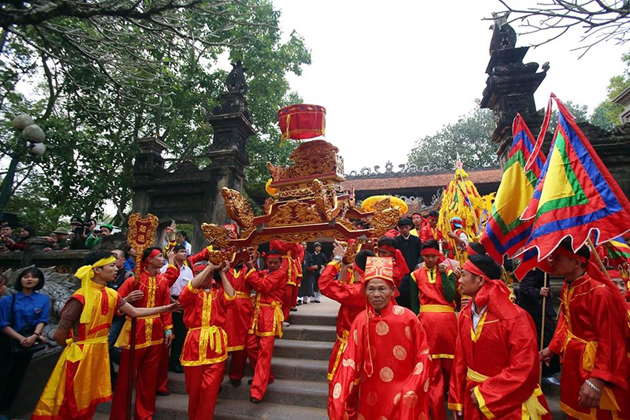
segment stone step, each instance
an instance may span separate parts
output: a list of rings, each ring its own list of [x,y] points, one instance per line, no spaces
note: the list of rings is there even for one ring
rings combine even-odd
[[[291,312],[289,319],[290,324],[308,325],[331,326],[335,326],[336,324],[337,318],[336,314],[313,314],[301,313],[298,309],[298,312]]]
[[[322,360],[307,359],[280,357],[272,357],[272,372],[275,378],[284,379],[292,379],[322,381],[327,381],[328,359]],[[253,369],[248,361],[245,370],[244,375],[249,376],[253,376]],[[169,378],[176,376],[183,376],[183,374],[176,374],[169,371]],[[230,358],[226,366],[226,375],[229,371],[229,364]]]
[[[271,420],[328,420],[326,409],[309,407],[276,404],[265,402],[254,404],[248,401],[223,399],[220,398],[217,402],[214,415],[214,420],[253,420],[258,419]],[[156,409],[153,420],[188,420],[187,406],[189,396],[180,394],[172,394],[166,397],[158,397],[156,401]],[[110,413],[110,403],[98,405],[98,413]],[[94,418],[103,418],[103,414],[99,414]]]
[[[309,341],[323,341],[334,342],[336,339],[336,330],[335,326],[303,325],[292,325],[284,329],[283,339]]]
[[[307,407],[326,408],[327,404],[328,387],[327,382],[317,381],[310,381],[290,379],[284,379],[276,378],[273,384],[269,385],[263,401],[275,404],[294,405],[298,405]],[[233,388],[227,375],[222,383],[222,391],[219,398],[226,400],[239,400],[248,401],[250,397],[250,386],[247,382],[253,377],[247,376],[242,379],[241,385]],[[169,376],[168,387],[172,394],[185,394],[185,380],[184,375],[173,374]]]
[[[286,339],[284,338],[276,341],[275,342],[273,357],[285,357],[303,359],[328,360],[330,357],[333,343],[326,341],[307,341]]]

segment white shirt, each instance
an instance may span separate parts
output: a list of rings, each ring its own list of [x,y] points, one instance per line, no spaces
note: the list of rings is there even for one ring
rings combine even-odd
[[[481,309],[477,315],[477,308],[474,302],[475,301],[472,302],[471,311],[473,328],[476,334],[477,330],[477,326],[483,313],[487,310],[487,304],[482,308]]]
[[[193,273],[190,267],[186,263],[181,267],[179,276],[173,285],[170,289],[170,294],[174,296],[179,296],[184,288],[194,277]],[[168,264],[161,268],[160,272],[163,273],[168,269]]]
[[[191,244],[187,241],[186,240],[183,244],[186,250],[187,254],[187,256],[191,256],[192,254],[192,248]]]

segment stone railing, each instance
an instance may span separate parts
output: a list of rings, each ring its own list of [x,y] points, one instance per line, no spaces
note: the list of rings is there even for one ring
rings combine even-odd
[[[47,252],[35,249],[30,250],[12,252],[0,253],[0,274],[9,269],[17,269],[33,265],[39,268],[44,268],[55,267],[54,271],[58,273],[69,274],[77,270],[83,263],[85,256],[89,251],[86,250],[53,251]]]

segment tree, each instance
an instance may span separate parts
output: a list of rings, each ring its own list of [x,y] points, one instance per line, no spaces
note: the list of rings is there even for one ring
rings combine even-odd
[[[626,0],[549,0],[524,9],[510,6],[511,0],[500,0],[510,13],[517,16],[508,23],[519,21],[521,26],[526,28],[528,34],[542,32],[549,33],[549,37],[536,45],[540,45],[554,40],[563,35],[573,28],[580,28],[585,32],[581,39],[586,44],[576,49],[583,49],[582,56],[595,45],[605,41],[615,41],[619,43],[626,43],[630,38],[630,3]]]
[[[584,105],[577,104],[570,100],[563,102],[565,106],[573,116],[576,122],[585,122],[589,120],[588,115],[588,106]],[[556,109],[552,110],[552,114],[549,125],[548,130],[551,134],[554,134],[558,123],[558,113]]]
[[[607,88],[607,99],[598,105],[591,118],[591,123],[599,126],[610,131],[615,126],[621,124],[620,116],[624,107],[611,101],[622,93],[626,88],[630,87],[630,52],[622,55],[622,60],[626,65],[623,74],[612,77]]]
[[[36,26],[30,21],[19,24],[27,27],[18,34],[7,30],[0,62],[13,70],[13,78],[0,79],[0,112],[8,116],[26,111],[39,115],[38,122],[47,132],[48,153],[45,159],[36,162],[37,171],[22,188],[34,192],[48,204],[63,208],[63,215],[100,215],[105,199],[111,199],[117,207],[115,222],[120,223],[125,217],[131,197],[133,158],[137,151],[135,139],[156,135],[169,146],[169,156],[173,165],[184,159],[203,165],[208,163],[205,153],[211,144],[212,128],[204,121],[207,115],[219,102],[227,72],[218,66],[220,62],[241,60],[251,70],[247,73],[249,110],[258,133],[249,146],[250,159],[255,165],[248,170],[248,190],[261,191],[265,183],[266,161],[261,161],[260,155],[274,159],[277,152],[284,164],[291,151],[290,144],[279,149],[279,133],[276,127],[276,110],[290,102],[299,101],[299,96],[291,93],[285,75],[290,72],[300,75],[302,66],[310,63],[310,54],[300,36],[294,32],[282,43],[279,27],[279,14],[268,0],[250,0],[235,2],[203,0],[180,4],[187,7],[172,8],[177,2],[151,2],[141,7],[147,22],[139,22],[141,16],[103,11],[97,18],[77,14],[49,17]],[[15,85],[26,80],[32,83],[39,96],[33,100],[16,92]],[[4,145],[14,134],[8,127],[0,128],[0,154]],[[90,47],[96,48],[107,65],[99,67],[99,60],[80,51]],[[37,86],[30,76],[40,72],[45,79]],[[67,40],[60,34],[77,33],[80,41]],[[97,2],[94,7],[109,6],[113,3]],[[53,31],[41,37],[43,27]],[[148,16],[145,7],[155,11]]]
[[[486,167],[498,164],[496,154],[497,146],[491,142],[491,135],[495,128],[492,110],[482,109],[476,106],[474,110],[466,115],[460,117],[456,123],[444,125],[440,131],[433,135],[423,137],[416,141],[415,145],[408,156],[408,164],[414,164],[418,167],[426,167],[432,169],[450,170],[454,168],[458,153],[466,168]]]

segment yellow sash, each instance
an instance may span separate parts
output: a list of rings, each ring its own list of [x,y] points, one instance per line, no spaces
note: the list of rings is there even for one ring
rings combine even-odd
[[[567,327],[567,338],[565,344],[565,348],[570,340],[575,340],[585,345],[582,357],[582,368],[588,372],[593,372],[598,344],[598,341],[587,341],[575,335]],[[600,398],[599,408],[611,411],[620,411],[618,404],[612,390],[605,385],[602,390],[601,400]]]
[[[206,357],[209,345],[209,348],[219,354],[223,353],[224,342],[223,338],[225,334],[223,329],[214,325],[212,326],[198,327],[187,330],[189,335],[191,331],[200,330],[199,347],[199,354],[200,360]]]
[[[235,296],[238,298],[243,298],[250,299],[251,295],[244,292],[239,291],[235,291]]]
[[[131,317],[127,316],[121,332],[115,344],[115,347],[120,347],[125,348],[129,346],[131,341],[130,339],[131,333]],[[153,322],[145,322],[146,343],[151,343],[152,334],[153,326]],[[148,316],[142,317],[138,317],[137,320],[151,320],[160,317],[160,313]],[[136,349],[137,345],[140,343],[136,343]]]
[[[332,380],[337,369],[342,356],[347,346],[349,335],[349,331],[344,329],[340,338],[338,334],[336,339],[342,342],[337,352],[335,362],[331,371],[327,376],[327,380]]]
[[[420,312],[433,313],[454,313],[454,309],[452,306],[448,305],[430,304],[426,304],[428,305],[421,305],[420,310]]]
[[[283,337],[283,331],[282,324],[284,320],[284,315],[282,309],[282,304],[276,301],[274,301],[270,304],[260,302],[261,296],[260,294],[257,294],[256,299],[253,319],[252,324],[248,332],[250,334],[255,334],[259,336],[269,336],[278,334],[279,339]],[[272,332],[258,332],[258,319],[260,311],[260,307],[272,307],[274,310],[274,324]]]
[[[540,420],[542,416],[549,412],[539,403],[538,397],[543,394],[538,383],[532,394],[522,405],[522,420]],[[473,389],[481,410],[487,418],[491,419],[495,417],[486,406],[485,401],[478,389],[478,387],[474,387]],[[474,382],[481,383],[485,382],[489,377],[484,375],[469,368],[467,370],[467,379]]]

